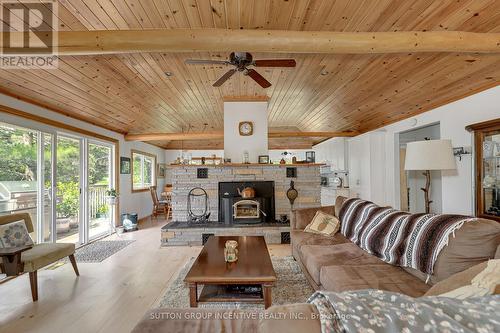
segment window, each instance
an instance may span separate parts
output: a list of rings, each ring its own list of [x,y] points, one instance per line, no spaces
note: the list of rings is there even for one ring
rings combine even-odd
[[[132,175],[133,173],[132,191],[143,191],[156,184],[156,156],[142,152],[136,151],[132,151]]]

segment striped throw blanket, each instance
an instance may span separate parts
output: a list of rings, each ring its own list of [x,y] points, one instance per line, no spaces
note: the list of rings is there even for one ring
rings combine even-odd
[[[449,236],[466,222],[475,219],[469,216],[438,214],[412,214],[396,210],[389,207],[381,207],[371,202],[354,198],[346,201],[339,212],[339,218],[341,222],[341,233],[348,239],[369,253],[388,263],[403,267],[410,267],[431,275],[433,274],[433,268],[440,252],[448,243]]]

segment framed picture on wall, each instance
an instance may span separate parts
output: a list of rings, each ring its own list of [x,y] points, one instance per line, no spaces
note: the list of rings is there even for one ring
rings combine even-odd
[[[120,174],[130,174],[131,172],[131,159],[128,157],[120,157]]]
[[[166,164],[160,163],[158,165],[158,178],[165,178],[166,168]]]

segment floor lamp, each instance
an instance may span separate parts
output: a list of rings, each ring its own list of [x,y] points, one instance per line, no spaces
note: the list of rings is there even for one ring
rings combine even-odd
[[[423,175],[426,177],[426,183],[424,188],[421,188],[424,193],[425,207],[425,212],[430,213],[430,205],[432,202],[430,199],[430,189],[431,181],[430,170],[449,170],[456,169],[456,163],[451,142],[451,140],[426,140],[422,141],[411,142],[407,144],[406,149],[405,170],[415,170],[424,171]]]

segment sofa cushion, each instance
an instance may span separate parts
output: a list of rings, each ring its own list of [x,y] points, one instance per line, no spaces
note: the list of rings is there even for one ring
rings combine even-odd
[[[274,333],[278,332],[297,333],[307,332],[314,333],[320,333],[321,331],[320,315],[315,305],[304,303],[295,303],[297,304],[292,304],[273,306],[267,309],[265,312],[267,316],[260,320],[258,333]]]
[[[350,290],[371,289],[377,289],[401,293],[414,297],[422,296],[430,287],[426,284],[398,267],[386,263],[379,265],[356,265],[326,266],[322,267],[320,273],[320,281],[323,288],[330,291],[341,292]]]
[[[319,234],[309,233],[302,230],[291,230],[291,237],[292,253],[297,260],[299,257],[300,248],[304,245],[332,245],[346,243],[350,242],[342,234],[338,233],[332,236],[326,236]]]
[[[45,243],[41,244],[37,244],[32,248],[26,251],[21,254],[21,259],[24,264],[24,272],[31,272],[50,264],[51,264],[58,260],[68,256],[75,252],[75,244],[67,243]]]
[[[335,203],[335,216],[339,217],[339,213],[342,206],[347,199],[346,197],[342,196],[337,196]]]
[[[469,268],[464,271],[455,274],[439,282],[433,286],[428,290],[424,296],[435,296],[440,295],[459,288],[465,286],[470,285],[474,277],[484,270],[487,266],[487,262],[484,262]]]
[[[331,215],[335,215],[335,206],[325,206],[321,207],[301,209],[293,210],[292,216],[293,220],[291,224],[292,229],[303,229],[311,222],[317,211],[321,211]]]
[[[306,268],[313,280],[319,285],[320,283],[320,271],[322,267],[334,265],[361,265],[365,264],[382,265],[388,265],[374,256],[369,254],[361,249],[356,245],[352,243],[343,243],[345,244],[331,245],[303,245],[300,250],[301,259],[303,264]]]
[[[434,266],[434,273],[429,280],[429,284],[433,285],[457,273],[490,259],[497,258],[500,254],[497,253],[500,246],[500,223],[492,220],[483,219],[479,219],[473,222],[467,222],[459,229],[455,231],[454,236],[450,235],[448,245],[444,247],[438,257]],[[428,276],[424,273],[411,268],[403,268],[409,273],[425,282]]]
[[[500,223],[492,220],[482,219],[476,220],[478,221],[466,223],[459,229],[455,231],[455,237],[450,236],[448,245],[443,248],[434,266],[433,283],[436,283],[454,274],[465,270],[480,263],[488,260],[494,258],[497,248],[500,244]]]
[[[25,224],[24,220],[20,220],[0,225],[0,248],[9,248],[27,246],[32,246],[34,243],[29,234]]]
[[[332,236],[338,232],[340,228],[340,223],[337,217],[333,215],[320,211],[317,211],[311,222],[304,229],[305,232],[318,233],[327,236]]]

